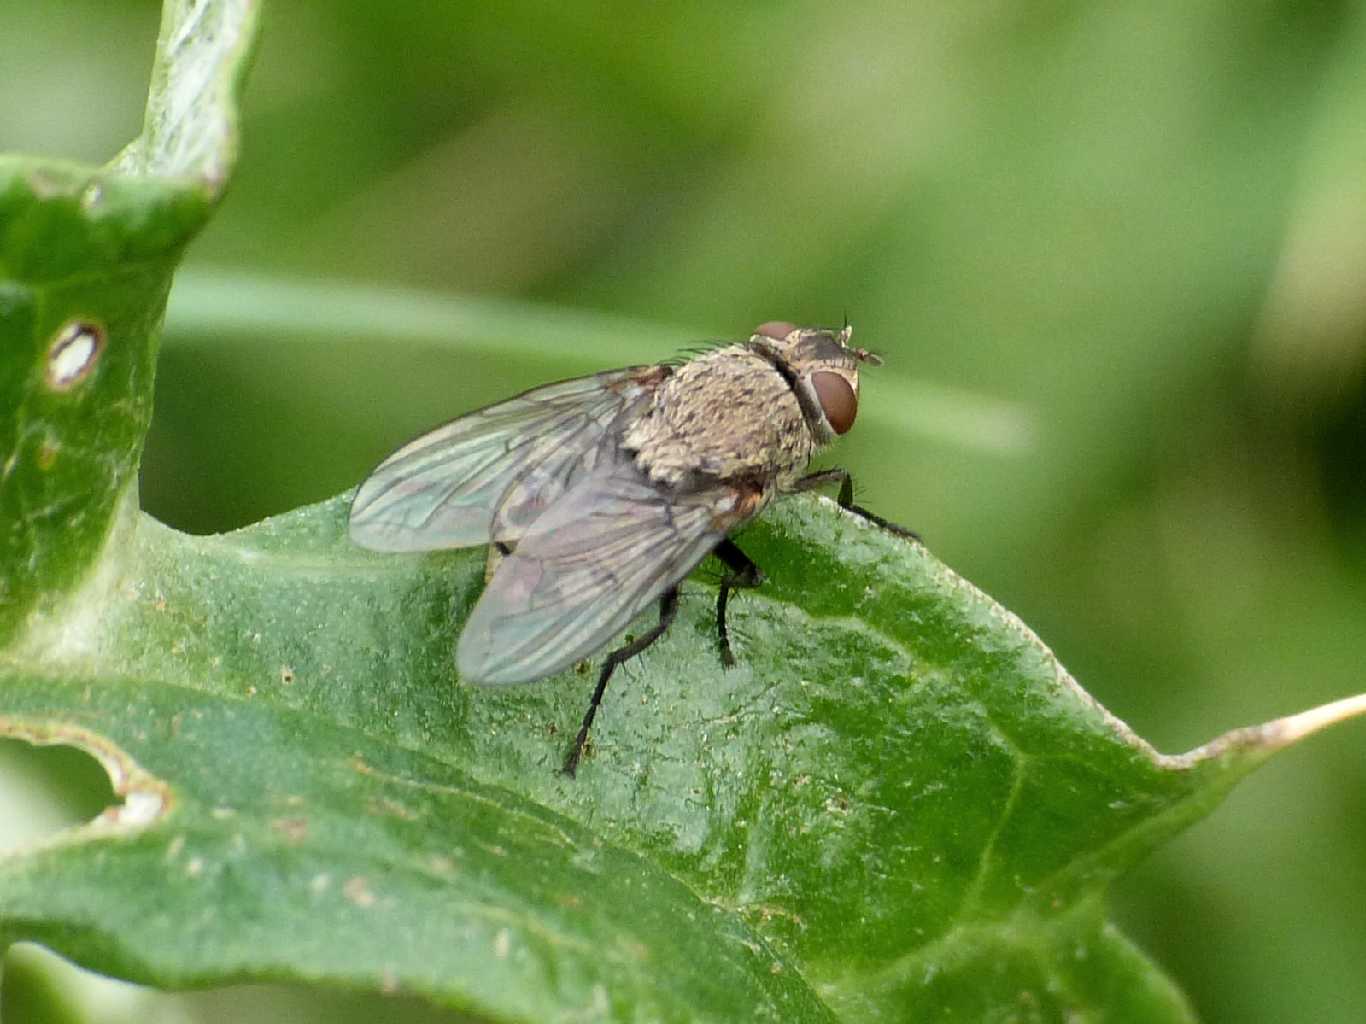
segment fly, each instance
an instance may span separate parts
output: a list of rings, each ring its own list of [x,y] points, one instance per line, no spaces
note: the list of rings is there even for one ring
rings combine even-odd
[[[679,365],[634,366],[547,385],[461,417],[412,441],[391,455],[360,485],[350,509],[350,536],[363,547],[381,551],[408,552],[492,544],[504,554],[466,623],[455,652],[459,676],[473,683],[499,685],[540,680],[599,652],[651,603],[658,601],[658,622],[607,656],[563,771],[573,776],[608,681],[617,666],[647,648],[667,630],[677,611],[679,583],[710,553],[730,570],[720,581],[717,610],[718,643],[723,664],[734,664],[726,621],[727,602],[735,588],[759,586],[764,574],[728,536],[752,519],[776,496],[838,483],[840,505],[900,535],[914,536],[853,503],[852,479],[843,468],[806,472],[813,454],[852,427],[857,411],[860,364],[879,365],[878,356],[850,345],[851,326],[836,330],[770,322],[759,326],[748,340],[711,349]]]

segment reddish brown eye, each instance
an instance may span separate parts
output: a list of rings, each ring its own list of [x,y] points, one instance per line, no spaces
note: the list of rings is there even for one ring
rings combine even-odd
[[[777,340],[784,340],[793,331],[797,329],[796,325],[787,322],[777,321],[771,321],[762,324],[755,329],[754,334],[768,337]]]
[[[825,416],[834,432],[841,435],[845,433],[852,427],[857,411],[857,398],[854,391],[846,379],[837,373],[826,371],[816,371],[811,376],[810,380]]]

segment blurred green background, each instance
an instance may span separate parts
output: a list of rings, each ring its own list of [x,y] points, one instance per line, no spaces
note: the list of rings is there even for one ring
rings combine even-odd
[[[1366,4],[1342,2],[555,4],[281,0],[269,5],[244,113],[242,160],[227,202],[196,246],[172,298],[142,489],[151,513],[192,532],[228,529],[347,488],[408,435],[483,402],[556,376],[670,356],[684,339],[741,335],[763,319],[856,324],[856,339],[888,360],[865,377],[862,420],[836,453],[859,477],[863,503],[922,531],[933,551],[1031,624],[1092,693],[1164,751],[1186,750],[1221,732],[1366,689]],[[1121,883],[1114,897],[1117,920],[1179,981],[1207,1021],[1359,1021],[1366,1018],[1366,733],[1359,722],[1308,742],[1246,781],[1223,809]],[[137,132],[159,12],[153,2],[6,2],[0,8],[0,147],[103,163]],[[219,1020],[209,1003],[180,1002],[173,1013]]]

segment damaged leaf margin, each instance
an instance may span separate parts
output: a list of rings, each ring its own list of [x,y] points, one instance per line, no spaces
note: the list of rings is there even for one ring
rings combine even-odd
[[[1366,714],[1366,692],[1337,700],[1257,725],[1232,730],[1193,750],[1179,755],[1156,755],[1164,767],[1179,770],[1195,769],[1205,764],[1249,759],[1258,764],[1275,754],[1332,726]]]
[[[123,803],[106,808],[91,821],[63,830],[27,846],[4,853],[0,858],[21,857],[40,849],[131,834],[151,827],[172,811],[174,804],[171,787],[141,767],[131,755],[99,731],[67,721],[51,719],[30,719],[0,714],[0,738],[20,740],[36,746],[68,746],[91,756],[104,770],[114,793]]]

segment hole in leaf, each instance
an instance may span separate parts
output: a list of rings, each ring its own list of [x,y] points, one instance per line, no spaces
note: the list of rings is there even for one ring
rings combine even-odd
[[[70,321],[60,329],[49,350],[47,368],[47,382],[53,390],[66,391],[90,375],[98,361],[106,339],[106,331],[98,324],[87,321]]]
[[[0,852],[39,842],[68,828],[84,824],[96,818],[108,807],[120,803],[100,762],[90,755],[71,746],[57,745],[36,746],[18,739],[0,739]]]

